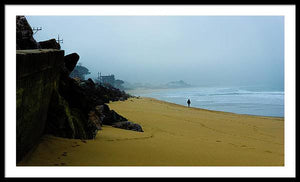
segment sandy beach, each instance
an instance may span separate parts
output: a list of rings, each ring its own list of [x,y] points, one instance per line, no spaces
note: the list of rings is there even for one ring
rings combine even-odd
[[[126,130],[105,126],[98,133],[94,140],[84,140],[59,138],[47,135],[43,136],[39,145],[24,158],[18,165],[41,166],[284,166],[284,118],[243,115],[223,112],[206,110],[169,103],[150,98],[131,98],[125,101],[111,102],[109,107],[128,119],[130,121],[140,124],[143,128],[144,132],[138,132]]]

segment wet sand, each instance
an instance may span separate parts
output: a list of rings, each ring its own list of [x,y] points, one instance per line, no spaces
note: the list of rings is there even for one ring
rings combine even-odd
[[[17,165],[42,166],[284,166],[284,118],[242,115],[224,112],[213,111],[183,106],[165,102],[150,98],[130,98],[129,100],[110,103],[109,107],[125,117],[130,121],[140,124],[143,127],[144,133],[114,128],[109,126],[105,126],[98,133],[94,140],[83,140],[59,138],[47,135],[42,138],[40,144]]]

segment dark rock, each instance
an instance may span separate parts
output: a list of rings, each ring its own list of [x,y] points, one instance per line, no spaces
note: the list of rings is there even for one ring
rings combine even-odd
[[[124,121],[128,121],[126,118],[120,115],[113,110],[111,110],[111,115],[112,117],[115,122]]]
[[[94,123],[97,128],[97,130],[101,130],[102,122],[98,115],[97,115],[95,111],[90,111],[88,115],[89,118],[88,119],[89,121],[87,122],[91,122]]]
[[[64,51],[60,50],[17,50],[16,61],[16,97],[17,101],[16,106],[17,116],[16,120],[17,144],[17,161],[19,161],[38,141],[44,131],[52,93],[59,83],[60,74],[59,69],[63,65]]]
[[[87,139],[92,139],[96,136],[98,128],[98,123],[100,123],[95,120],[100,119],[96,115],[90,114],[88,115],[88,119],[85,115],[80,109],[76,108],[71,108],[66,100],[55,90],[51,98],[51,103],[49,107],[47,122],[45,133],[52,134],[56,136],[68,138]]]
[[[83,139],[94,139],[96,136],[99,129],[98,128],[97,123],[94,122],[89,119],[88,119],[86,123],[86,129],[85,127],[86,134],[86,138],[80,138]]]
[[[45,118],[43,123],[29,125],[27,126],[24,122],[24,126],[18,122],[18,128],[28,128],[38,126],[40,124],[44,124],[39,133],[33,130],[29,130],[33,133],[37,133],[40,136],[44,131],[44,127],[46,133],[52,134],[56,136],[70,138],[87,139],[91,139],[95,137],[102,124],[106,124],[110,125],[119,122],[128,120],[112,110],[105,104],[112,100],[120,100],[121,96],[125,99],[127,97],[124,93],[117,89],[104,87],[98,84],[95,84],[92,79],[85,80],[73,79],[69,77],[69,71],[65,66],[65,57],[61,56],[61,64],[55,67],[55,70],[47,70],[49,67],[49,61],[43,62],[40,60],[48,60],[50,56],[55,56],[55,54],[51,55],[42,55],[42,57],[36,58],[31,54],[30,59],[17,65],[17,79],[29,79],[28,72],[36,73],[39,64],[41,64],[41,69],[49,71],[51,72],[47,73],[40,72],[38,77],[32,76],[37,83],[35,85],[27,84],[26,86],[31,88],[30,92],[36,94],[30,99],[40,101],[42,96],[50,100],[42,105],[35,104],[19,109],[19,103],[23,104],[20,100],[26,100],[30,97],[24,96],[25,91],[21,90],[17,90],[17,113],[18,118],[31,114],[27,110],[36,105],[41,109],[42,108],[46,112],[43,117],[29,118],[28,121],[40,122],[41,118]],[[25,134],[18,134],[18,142],[24,142],[25,138]],[[56,80],[55,85],[52,81],[52,73]],[[27,50],[22,50],[20,56],[26,53]],[[46,52],[60,50],[46,49]],[[34,50],[34,52],[44,52],[41,50]],[[17,133],[21,133],[21,129],[17,129]],[[41,81],[37,78],[45,79],[45,81]],[[48,88],[48,85],[52,85],[54,87]],[[35,83],[33,80],[27,83]],[[46,90],[49,95],[44,94]],[[28,89],[25,94],[29,94]],[[24,84],[26,83],[21,81],[20,83]],[[42,89],[43,93],[39,94]],[[26,65],[30,62],[30,66]],[[24,71],[25,67],[28,71]],[[56,58],[52,58],[56,61]]]
[[[98,115],[102,115],[103,114],[104,106],[105,105],[97,105],[95,108],[96,114]]]
[[[93,139],[96,135],[99,128],[98,124],[97,119],[99,120],[98,116],[92,113],[86,116],[84,112],[77,108],[71,108],[66,100],[55,90],[52,97],[47,120],[46,133],[56,136],[68,138],[85,139]]]
[[[73,120],[75,131],[75,137],[73,138],[80,139],[94,139],[98,131],[96,126],[95,123],[89,121],[87,117],[87,114],[81,111],[80,109],[76,108],[72,108],[72,110],[71,115],[73,116]]]
[[[128,121],[123,121],[115,123],[111,126],[118,128],[129,130],[131,130],[139,132],[143,132],[143,131],[142,127],[138,124]]]
[[[122,97],[124,101],[126,99],[130,96],[126,95],[127,94],[116,89],[112,90],[102,86],[98,84],[95,84],[92,79],[85,80],[73,79],[69,77],[64,74],[61,79],[59,89],[60,87],[60,92],[63,97],[65,98],[70,105],[70,107],[74,107],[79,108],[83,110],[88,114],[89,111],[94,109],[97,105],[102,105],[105,103],[109,103],[110,99],[112,101],[116,101],[120,99]],[[103,105],[104,109],[105,115],[110,115],[108,105]]]
[[[113,110],[109,111],[111,112],[105,112],[105,116],[103,120],[103,124],[110,125],[111,125],[118,122],[124,121],[128,121],[127,119],[117,113]]]
[[[76,133],[73,120],[74,118],[70,109],[69,105],[63,97],[62,98],[58,92],[59,91],[54,91],[52,95],[48,113],[47,124],[45,133],[52,134],[55,136],[63,137],[68,138],[75,138]]]
[[[103,105],[103,113],[107,113],[106,114],[110,113],[110,110],[108,105],[104,104]]]
[[[69,54],[65,56],[65,67],[69,70],[70,74],[74,69],[80,57],[79,56],[77,53],[71,53],[73,54]]]
[[[104,118],[105,118],[104,111],[104,105],[99,105],[95,107],[95,112],[97,115],[99,117],[101,126],[102,126]]]
[[[52,104],[53,105],[49,111],[51,113],[48,118],[47,123],[47,132],[57,136],[69,138],[91,139],[95,137],[98,131],[101,127],[103,116],[101,118],[94,113],[95,106],[92,95],[87,94],[85,87],[80,86],[81,81],[73,79],[68,76],[69,70],[63,65],[61,70],[61,74],[57,92],[57,98],[53,97]]]
[[[86,81],[89,81],[87,82],[91,87],[95,88],[95,84],[94,81],[90,78]]]
[[[69,104],[71,108],[77,108],[87,115],[88,115],[89,111],[93,110],[96,105],[93,100],[93,99],[90,94],[89,94],[85,88],[78,85],[77,81],[69,77],[61,77],[59,87],[59,91],[62,97],[64,97]]]
[[[61,48],[59,43],[57,43],[55,39],[52,39],[48,40],[39,42],[40,47],[43,49],[59,49]]]
[[[33,32],[31,27],[24,16],[17,16],[16,19],[16,49],[18,50],[35,49],[39,49],[40,47],[33,37]]]
[[[17,161],[20,161],[25,154],[36,144],[43,133],[46,133],[61,137],[82,139],[93,139],[103,124],[108,124],[110,125],[128,120],[111,109],[105,103],[111,101],[127,99],[129,95],[113,87],[105,87],[99,84],[94,83],[92,79],[85,80],[73,79],[68,77],[76,65],[79,59],[79,55],[75,53],[65,56],[63,50],[47,49],[37,49],[39,46],[32,37],[32,31],[25,17],[19,16],[17,19],[17,48],[24,49],[36,49],[37,50],[18,50],[17,53],[17,147]],[[40,43],[45,48],[53,48],[55,39]],[[132,123],[125,123],[123,127],[138,130],[138,126]]]

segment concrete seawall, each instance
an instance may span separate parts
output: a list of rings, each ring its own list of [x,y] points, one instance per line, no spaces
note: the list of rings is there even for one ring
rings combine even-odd
[[[54,89],[58,88],[58,83],[60,76],[60,70],[64,62],[64,50],[48,49],[37,49],[35,50],[17,50],[17,124],[17,162],[21,160],[24,155],[35,145],[43,132],[45,127],[50,99]]]

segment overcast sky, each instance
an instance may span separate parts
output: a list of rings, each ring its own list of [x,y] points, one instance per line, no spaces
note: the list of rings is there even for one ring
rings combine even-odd
[[[42,27],[42,31],[37,32],[33,37],[38,41],[42,41],[57,37],[58,33],[63,40],[62,48],[66,54],[77,52],[80,56],[80,62],[93,73],[87,77],[95,78],[100,71],[103,75],[114,74],[117,79],[121,79],[132,83],[139,82],[156,84],[179,80],[183,80],[188,83],[196,85],[212,85],[216,86],[237,85],[269,85],[274,87],[283,88],[284,82],[284,16],[170,16],[25,16],[32,27]]]

